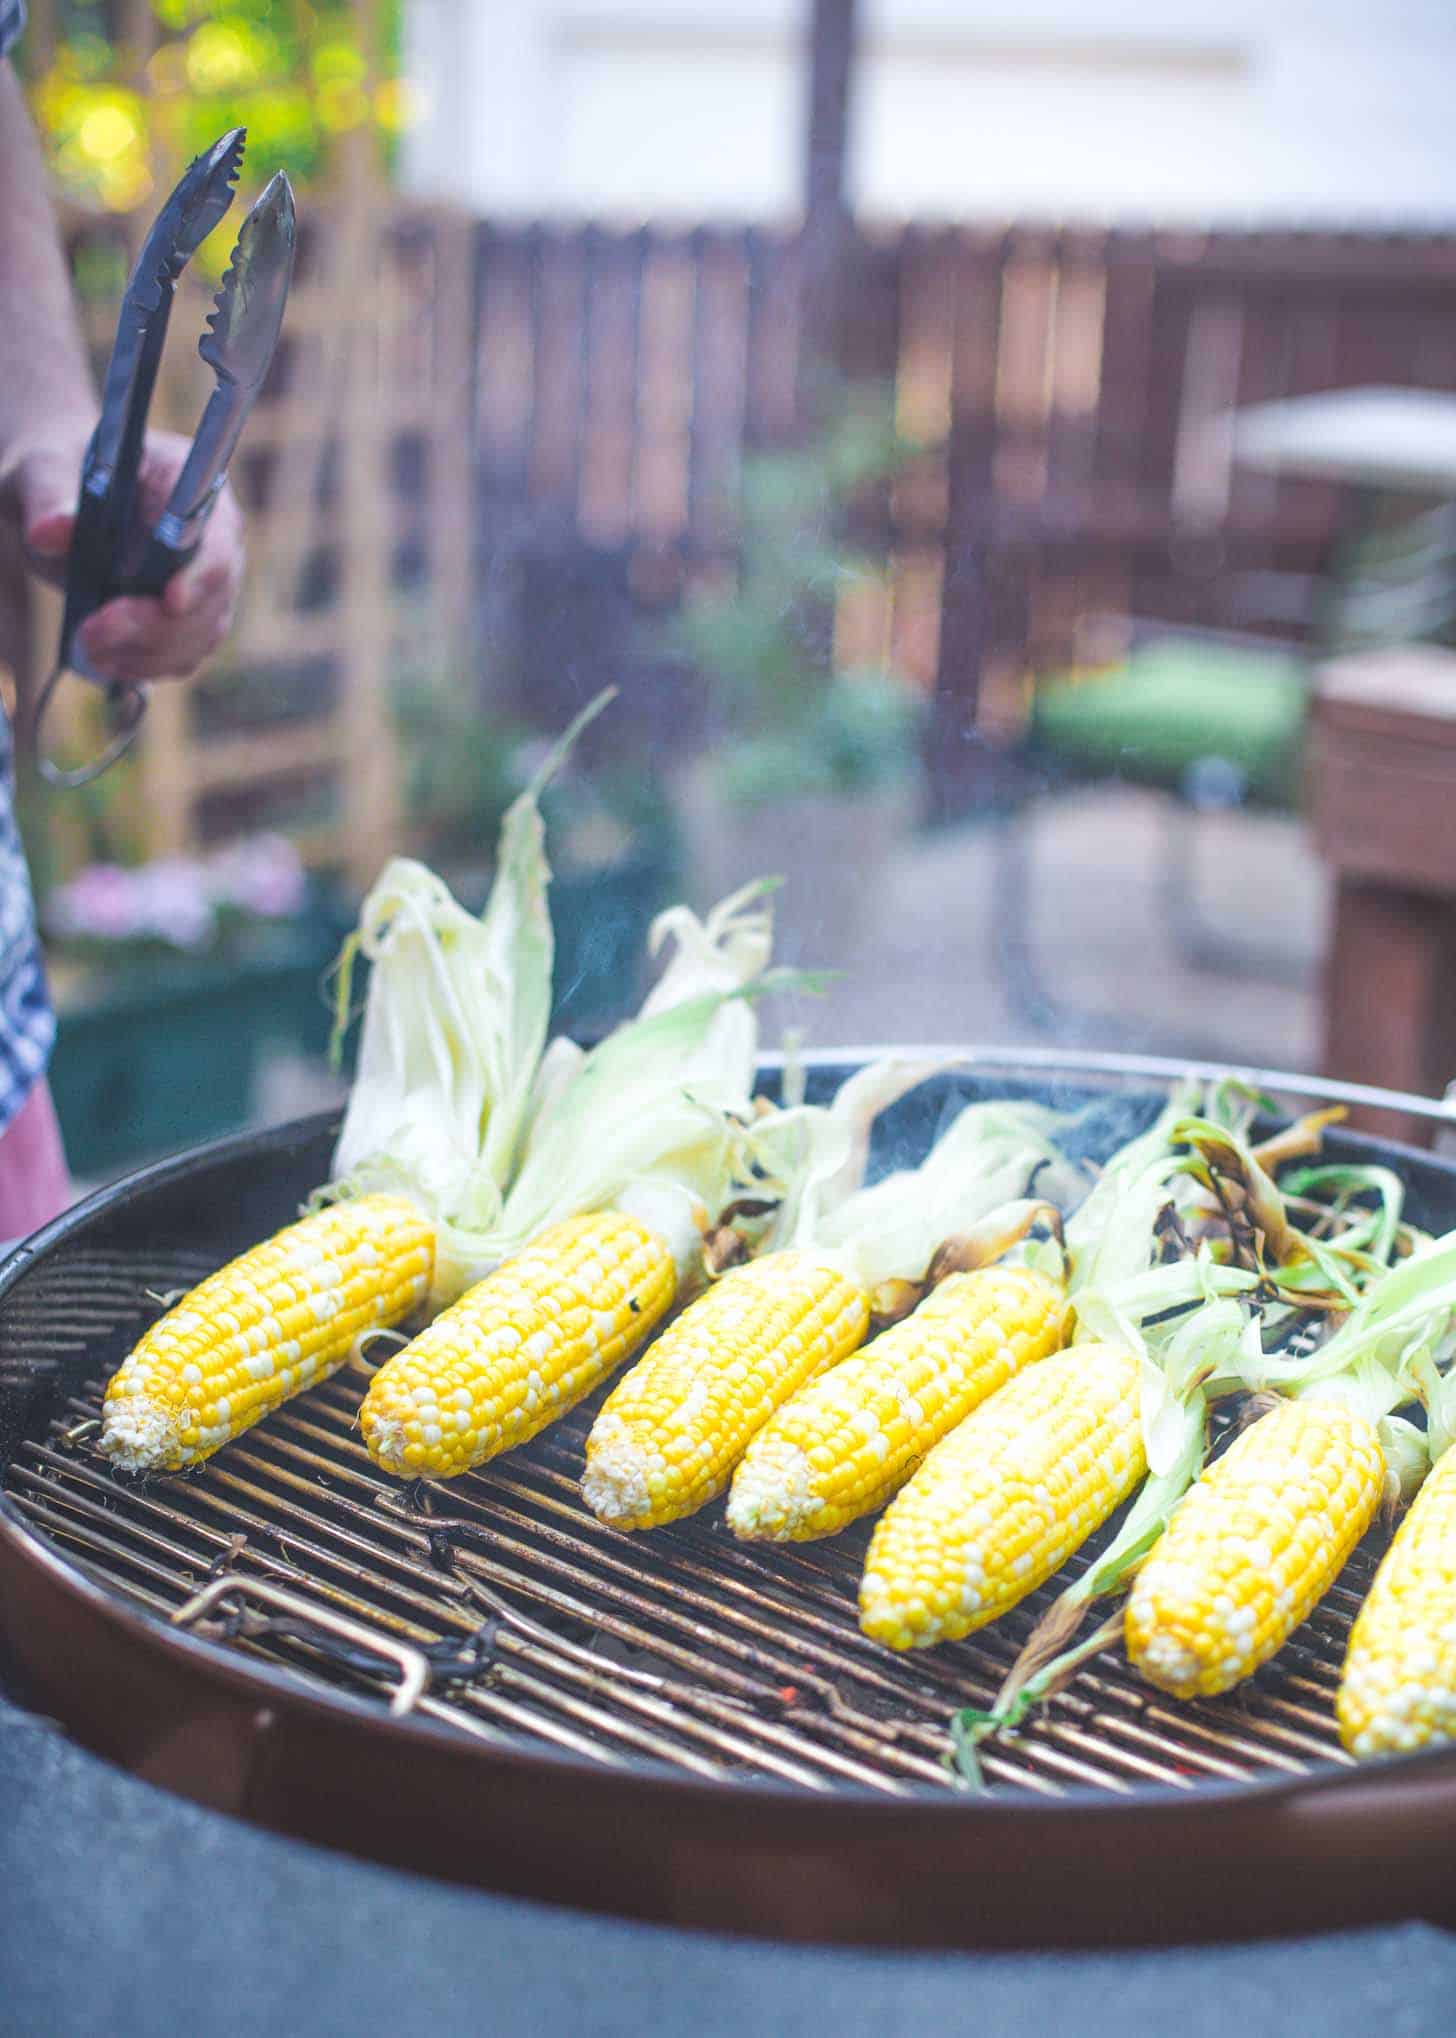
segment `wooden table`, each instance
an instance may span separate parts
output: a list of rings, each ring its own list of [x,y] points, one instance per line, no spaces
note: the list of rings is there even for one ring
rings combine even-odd
[[[1328,659],[1316,668],[1306,769],[1307,798],[1318,846],[1334,877],[1334,923],[1326,969],[1323,1062],[1326,1075],[1439,1095],[1456,1073],[1456,654],[1414,643],[1401,648]],[[1456,545],[1456,393],[1370,385],[1256,405],[1227,419],[1233,459],[1263,471],[1342,484],[1348,492],[1346,513],[1331,545],[1313,629],[1316,659],[1349,634],[1416,635],[1433,628],[1452,606],[1450,569]],[[1358,581],[1358,550],[1394,497],[1446,505],[1423,583],[1369,598]],[[1388,1117],[1370,1129],[1417,1140],[1425,1136],[1418,1124]]]
[[[1409,646],[1330,661],[1316,675],[1306,766],[1307,799],[1317,846],[1334,875],[1334,920],[1325,979],[1323,1072],[1345,1079],[1439,1095],[1456,1074],[1456,653],[1428,646]],[[1378,1113],[1369,1128],[1417,1142],[1429,1135],[1415,1122]]]
[[[1310,639],[1316,655],[1335,652],[1343,644],[1428,637],[1456,613],[1456,393],[1371,385],[1262,404],[1231,414],[1225,421],[1234,461],[1270,473],[1342,485],[1342,511],[1317,578]],[[1393,576],[1389,562],[1372,569],[1367,548],[1376,531],[1386,522],[1403,523],[1413,552]],[[1413,522],[1422,504],[1438,503],[1435,513]]]
[[[1419,494],[1456,499],[1456,393],[1369,385],[1256,405],[1234,413],[1228,421],[1234,461],[1263,470],[1343,483],[1360,492]]]

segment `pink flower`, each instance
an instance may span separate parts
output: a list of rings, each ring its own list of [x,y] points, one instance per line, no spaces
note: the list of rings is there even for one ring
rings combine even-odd
[[[290,918],[304,907],[307,875],[297,850],[289,839],[277,834],[264,834],[239,843],[213,862],[212,877],[214,896],[246,912],[265,918]]]
[[[229,908],[247,917],[277,919],[296,915],[305,905],[307,881],[304,866],[293,844],[281,835],[265,835],[238,844],[206,863],[179,857],[164,858],[130,869],[113,864],[90,865],[52,893],[46,907],[47,929],[58,937],[120,943],[136,940],[157,940],[189,953],[206,949],[217,936],[219,910]]]
[[[138,917],[142,931],[185,951],[195,952],[207,946],[215,930],[215,914],[203,868],[199,864],[180,858],[167,858],[140,867],[134,874],[139,898]]]
[[[58,933],[77,938],[124,940],[134,937],[139,930],[138,902],[132,874],[115,864],[99,864],[86,867],[68,884],[52,895],[48,917]]]

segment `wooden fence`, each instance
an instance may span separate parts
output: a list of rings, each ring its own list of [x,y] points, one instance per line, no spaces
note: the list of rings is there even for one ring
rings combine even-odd
[[[366,876],[399,834],[398,792],[387,691],[402,656],[468,664],[482,586],[519,545],[548,530],[585,556],[609,555],[656,601],[733,559],[735,483],[744,454],[800,435],[800,259],[796,236],[763,229],[615,233],[596,227],[503,227],[389,200],[354,203],[314,204],[276,375],[248,430],[238,477],[250,518],[253,583],[223,681],[157,693],[144,768],[152,847],[177,849],[271,819],[300,829],[312,854]],[[870,528],[890,566],[883,591],[846,597],[835,630],[845,659],[887,656],[936,697],[942,774],[966,732],[1013,723],[1030,676],[1070,656],[1081,621],[1097,611],[1226,623],[1254,581],[1317,569],[1339,514],[1335,490],[1233,470],[1214,421],[1233,406],[1360,381],[1456,388],[1456,238],[1049,231],[1015,228],[860,233],[853,244],[839,366],[850,379],[892,383],[900,425],[928,448],[875,507]],[[191,426],[200,387],[189,371],[169,388],[171,416]],[[174,314],[178,333],[200,325],[206,297],[196,288]]]
[[[853,596],[838,632],[846,656],[886,654],[940,698],[945,729],[1014,716],[1027,676],[1070,654],[1079,620],[1100,608],[1218,622],[1259,605],[1249,575],[1314,572],[1337,522],[1337,491],[1233,470],[1215,421],[1234,406],[1361,381],[1456,388],[1456,241],[1451,238],[1048,231],[1019,228],[861,233],[852,248],[839,365],[846,377],[893,383],[901,427],[929,447],[884,501],[877,531],[892,568],[884,593]],[[795,238],[761,230],[633,233],[481,226],[476,235],[478,515],[485,533],[545,514],[568,520],[587,542],[677,555],[687,569],[731,554],[734,479],[744,450],[794,436],[799,344],[799,251]]]

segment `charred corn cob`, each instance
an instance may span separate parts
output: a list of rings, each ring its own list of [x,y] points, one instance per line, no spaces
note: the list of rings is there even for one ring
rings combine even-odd
[[[869,1298],[855,1282],[812,1252],[788,1248],[731,1270],[681,1315],[609,1396],[589,1436],[582,1491],[598,1517],[621,1530],[654,1527],[695,1511],[724,1489],[746,1445],[771,1414],[805,1381],[841,1360],[860,1343],[869,1322]]]
[[[870,1543],[860,1594],[861,1626],[870,1637],[901,1650],[959,1638],[997,1618],[1047,1579],[1133,1489],[1147,1468],[1139,1410],[1139,1368],[1133,1353],[1115,1344],[1083,1343],[1048,1357],[1017,1375],[937,1444],[885,1512]]]
[[[1374,1515],[1384,1486],[1385,1461],[1376,1427],[1366,1417],[1334,1400],[1285,1400],[1246,1429],[1192,1486],[1134,1582],[1125,1617],[1128,1656],[1146,1680],[1182,1699],[1228,1691],[1276,1652],[1326,1591]]]
[[[398,1324],[425,1299],[431,1279],[434,1235],[411,1201],[377,1194],[329,1206],[288,1227],[207,1278],[147,1331],[110,1381],[102,1409],[101,1449],[126,1471],[175,1470],[200,1463],[296,1392],[338,1369],[361,1331]]]
[[[659,1235],[635,1217],[611,1211],[574,1217],[551,1228],[467,1292],[377,1372],[361,1409],[361,1428],[372,1458],[389,1473],[435,1479],[455,1476],[530,1438],[576,1403],[641,1344],[672,1302],[678,1279],[673,1252]]]
[[[948,1277],[905,1319],[792,1396],[750,1443],[734,1477],[728,1508],[728,1523],[739,1537],[800,1541],[834,1534],[859,1516],[877,1510],[897,1491],[935,1444],[1023,1367],[1052,1353],[1062,1342],[1067,1309],[1062,1285],[1027,1267],[988,1267]]]
[[[1378,1570],[1352,1632],[1336,1703],[1341,1740],[1357,1756],[1408,1751],[1456,1739],[1456,1449],[1447,1449],[1418,1492]]]

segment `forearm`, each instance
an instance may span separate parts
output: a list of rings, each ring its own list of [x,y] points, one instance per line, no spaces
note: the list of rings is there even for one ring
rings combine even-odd
[[[94,418],[95,397],[38,141],[11,64],[0,59],[0,488],[28,442],[42,429],[49,433],[69,422],[88,424]]]

